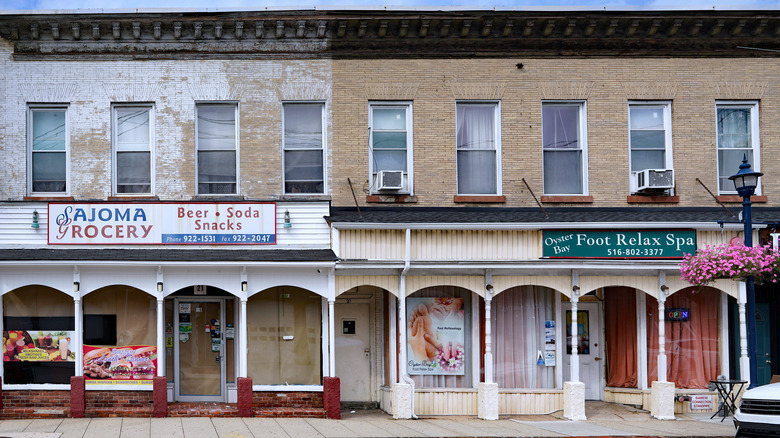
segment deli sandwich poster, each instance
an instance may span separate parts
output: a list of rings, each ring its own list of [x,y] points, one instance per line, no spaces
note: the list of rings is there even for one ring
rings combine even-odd
[[[407,369],[409,374],[416,375],[462,375],[466,372],[464,366],[465,352],[464,299],[448,297],[429,298],[407,298],[407,348],[408,358]]]
[[[151,384],[157,369],[157,351],[156,346],[137,345],[133,346],[103,347],[97,347],[84,345],[84,375],[87,384]]]

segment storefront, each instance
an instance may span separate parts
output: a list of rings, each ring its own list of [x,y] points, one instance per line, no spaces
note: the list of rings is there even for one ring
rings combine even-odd
[[[164,394],[167,402],[238,402],[238,379],[249,378],[251,409],[271,411],[282,407],[313,411],[323,409],[323,379],[332,376],[328,313],[335,258],[329,247],[329,231],[322,217],[327,213],[327,203],[286,203],[282,211],[273,203],[171,203],[91,204],[79,203],[26,206],[24,210],[48,212],[37,215],[45,226],[23,233],[47,244],[34,248],[4,250],[0,263],[4,338],[3,389],[7,404],[34,411],[37,393],[72,390],[72,376],[84,377],[87,415],[100,416],[102,405],[124,408],[130,398],[137,415],[150,412],[155,378],[165,377]],[[214,217],[211,228],[204,230],[199,218]],[[54,415],[67,415],[67,403],[63,402]],[[233,230],[255,230],[250,234],[237,233]],[[60,246],[59,238],[66,239],[68,246]],[[239,219],[237,212],[250,212]]]
[[[371,381],[371,372],[380,374],[375,401],[398,418],[416,415],[478,415],[484,418],[498,415],[567,412],[571,397],[629,404],[651,410],[658,418],[692,410],[691,397],[709,402],[705,411],[718,407],[708,381],[730,373],[741,351],[729,343],[729,302],[740,300],[739,284],[725,280],[701,289],[692,288],[679,278],[679,262],[683,254],[694,252],[698,246],[728,242],[737,232],[709,223],[645,223],[641,230],[629,219],[616,224],[563,222],[542,227],[516,220],[523,216],[512,210],[512,221],[483,224],[471,222],[458,223],[455,211],[441,224],[442,215],[422,209],[416,213],[420,222],[392,222],[409,216],[404,210],[361,211],[359,218],[346,208],[332,210],[334,249],[339,257],[336,281],[337,305],[368,290],[374,298],[369,311],[375,318],[371,351],[388,358],[389,364],[376,363],[360,381]]]

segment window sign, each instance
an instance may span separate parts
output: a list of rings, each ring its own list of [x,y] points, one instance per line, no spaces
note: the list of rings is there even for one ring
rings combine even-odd
[[[692,230],[644,230],[640,231],[630,230],[586,230],[582,231],[560,230],[543,230],[543,258],[593,258],[616,259],[669,259],[682,258],[685,253],[696,253],[696,232]]]
[[[465,330],[463,306],[464,298],[441,297],[407,298],[407,333],[408,361],[407,365],[408,373],[414,375],[463,375],[465,371]]]
[[[666,321],[688,321],[689,319],[690,310],[686,308],[675,308],[671,309],[666,309]]]
[[[171,245],[201,244],[214,245],[252,245],[276,243],[276,205],[272,203],[134,203],[130,204],[114,203],[50,203],[48,218],[48,243],[52,245],[69,244],[92,245],[108,245],[112,244],[131,245],[158,244]]]

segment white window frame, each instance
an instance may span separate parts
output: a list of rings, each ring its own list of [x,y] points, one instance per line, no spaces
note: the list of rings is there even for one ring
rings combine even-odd
[[[240,195],[240,143],[239,128],[240,120],[239,103],[235,101],[199,101],[195,103],[195,189],[197,196],[220,197],[234,197]],[[235,113],[235,132],[236,176],[235,184],[236,188],[234,193],[200,193],[199,188],[199,173],[198,169],[199,161],[199,154],[198,135],[199,131],[198,120],[198,114],[200,106],[233,106]]]
[[[112,161],[114,165],[112,167],[112,189],[115,196],[124,197],[143,196],[151,196],[155,194],[155,139],[154,135],[155,131],[155,119],[154,104],[150,103],[114,103],[111,108],[112,120]],[[117,157],[117,152],[142,152],[148,150],[150,158],[150,193],[122,193],[118,192]],[[117,137],[119,124],[117,118],[117,109],[147,109],[149,116],[149,140],[148,149],[128,150],[118,151],[118,141]]]
[[[458,195],[490,196],[502,196],[502,179],[501,156],[501,110],[500,101],[480,100],[463,100],[461,101],[456,101],[456,107],[455,109],[456,117],[456,189]],[[457,130],[458,122],[457,117],[459,105],[486,106],[491,106],[494,111],[494,147],[496,171],[496,188],[495,193],[484,193],[478,194],[461,192],[458,182],[458,168],[459,162],[457,154],[460,150],[457,143]],[[462,149],[465,151],[474,150],[472,149]]]
[[[368,114],[369,136],[369,158],[370,194],[404,194],[413,195],[413,136],[412,132],[413,126],[413,106],[411,101],[373,101],[369,103]],[[378,180],[378,176],[374,168],[373,149],[373,108],[389,108],[396,109],[403,108],[406,112],[406,159],[407,169],[404,173],[403,184],[403,189],[398,191],[388,192],[380,191],[377,186]]]
[[[637,186],[631,165],[632,154],[633,150],[631,146],[631,107],[660,108],[663,110],[664,136],[665,149],[664,153],[665,169],[673,170],[673,152],[672,119],[671,115],[672,109],[672,101],[628,101],[628,121],[627,125],[628,131],[629,155],[629,178],[630,193],[637,193]],[[674,195],[674,189],[670,189],[668,193]]]
[[[588,155],[587,132],[587,101],[583,100],[542,100],[541,128],[543,164],[542,165],[542,173],[544,170],[544,152],[545,152],[543,140],[544,123],[543,114],[544,106],[549,105],[577,105],[579,110],[578,118],[579,122],[578,133],[579,137],[578,141],[581,145],[580,149],[582,152],[582,193],[547,193],[543,186],[543,194],[547,196],[589,196],[588,175]],[[542,181],[544,181],[544,175],[542,175]]]
[[[719,108],[733,108],[750,109],[751,121],[751,147],[753,154],[753,159],[750,163],[753,171],[760,171],[761,167],[760,158],[760,135],[759,112],[759,101],[733,101],[719,100],[715,102],[715,119],[716,171],[715,180],[719,195],[737,195],[736,189],[728,190],[721,190],[720,185],[720,161],[719,154],[720,148],[718,143],[719,139],[717,121],[717,113]],[[761,178],[756,188],[755,195],[761,195]],[[732,175],[725,175],[727,177]]]
[[[327,155],[327,112],[326,101],[284,101],[282,104],[282,192],[287,196],[300,196],[325,195],[329,189],[328,184],[327,163],[326,159]],[[323,187],[322,193],[315,192],[299,193],[290,193],[286,192],[286,164],[285,160],[287,151],[285,137],[284,105],[319,105],[321,110],[322,130],[322,138],[321,142]],[[311,151],[316,149],[304,149],[298,148],[289,150],[293,151]]]
[[[26,139],[27,147],[27,180],[28,194],[31,196],[41,196],[52,197],[69,196],[71,191],[71,180],[70,176],[71,170],[70,155],[70,117],[69,104],[28,104],[27,110]],[[41,111],[64,111],[65,115],[65,182],[66,186],[64,191],[60,192],[41,192],[33,191],[33,113]]]

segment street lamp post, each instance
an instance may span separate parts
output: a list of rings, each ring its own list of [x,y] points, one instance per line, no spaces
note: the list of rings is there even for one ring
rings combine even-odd
[[[752,171],[751,166],[747,161],[747,157],[745,155],[737,173],[728,178],[734,182],[737,192],[743,199],[744,243],[746,247],[752,247],[752,229],[751,202],[750,198],[755,192],[758,182],[759,177],[763,175],[761,172]],[[753,276],[748,276],[745,281],[746,288],[747,312],[747,328],[750,383],[749,389],[757,386],[757,350],[755,310],[755,289]]]

